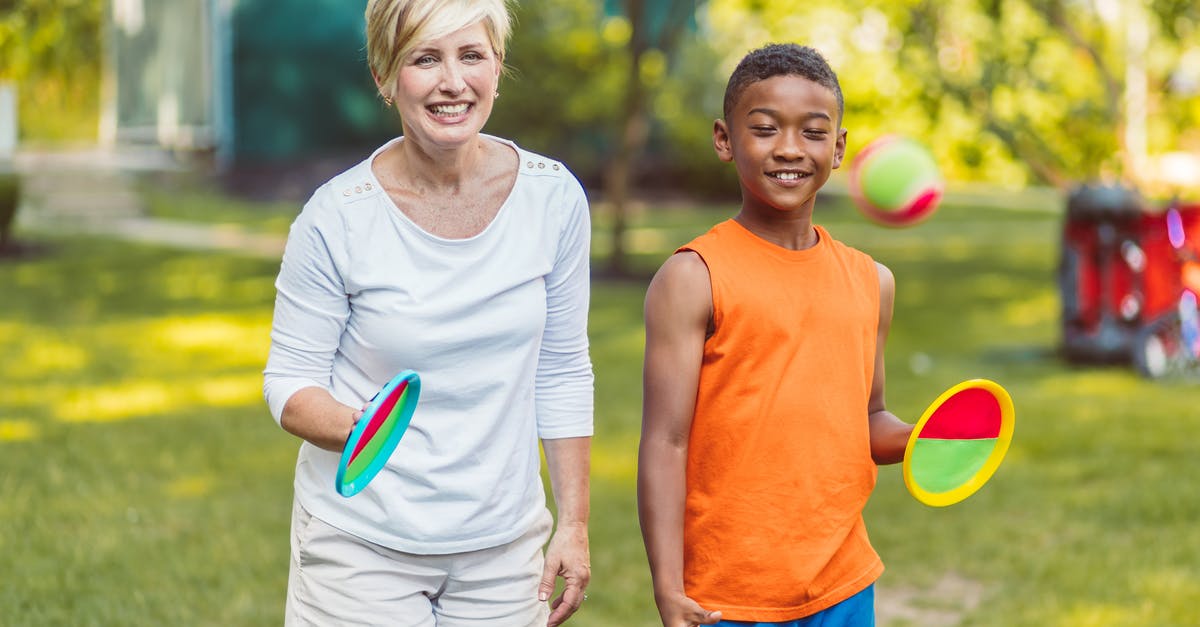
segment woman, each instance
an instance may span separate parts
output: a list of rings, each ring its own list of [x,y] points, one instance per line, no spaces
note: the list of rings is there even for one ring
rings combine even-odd
[[[270,354],[265,372],[265,395],[275,419],[289,432],[303,438],[296,470],[287,624],[489,625],[561,625],[583,601],[590,574],[587,538],[589,453],[592,430],[592,373],[586,331],[589,290],[589,213],[584,191],[565,166],[480,132],[496,99],[510,21],[504,0],[371,0],[366,9],[368,62],[383,101],[398,111],[404,133],[317,190],[292,226],[279,276]],[[423,380],[417,413],[386,468],[358,495],[344,499],[333,489],[336,463],[365,402],[397,371],[415,369]],[[540,477],[539,438],[545,451],[557,513],[555,534]],[[564,580],[562,594],[550,601],[558,576]]]

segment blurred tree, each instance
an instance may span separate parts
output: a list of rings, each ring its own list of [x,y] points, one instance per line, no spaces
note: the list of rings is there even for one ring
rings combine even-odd
[[[521,3],[517,8],[517,23],[508,60],[516,88],[500,86],[504,97],[492,117],[492,127],[514,135],[521,143],[559,156],[584,178],[603,185],[604,197],[611,208],[611,250],[607,271],[616,276],[628,274],[625,235],[635,161],[644,153],[654,119],[649,107],[654,92],[664,81],[672,52],[677,50],[684,31],[693,23],[698,0],[649,1],[645,0],[610,0],[602,6],[590,0],[551,0],[533,3]]]
[[[679,39],[689,25],[694,25],[698,0],[610,0],[608,10],[623,16],[629,25],[626,46],[624,93],[619,113],[616,149],[605,170],[605,198],[609,202],[612,214],[611,249],[607,269],[610,275],[623,276],[629,273],[625,240],[628,219],[632,171],[635,160],[645,149],[649,135],[651,119],[648,103],[654,89],[661,84],[673,54],[678,50]]]
[[[590,186],[597,178],[594,173],[601,169],[612,144],[609,131],[616,118],[614,103],[619,93],[621,76],[617,64],[621,45],[605,27],[601,10],[593,0],[545,0],[514,4],[515,24],[506,62],[508,72],[499,85],[500,97],[488,125],[489,132],[512,137],[522,145],[564,161]]]
[[[3,0],[0,4],[0,78],[18,83],[20,133],[23,139],[44,140],[95,139],[98,129],[101,46],[101,22],[105,3],[101,0]]]
[[[15,173],[0,169],[0,257],[10,251],[12,230],[13,223],[19,206],[20,196],[20,179]]]
[[[711,124],[720,113],[720,95],[731,68],[745,52],[770,41],[798,41],[818,47],[840,72],[846,97],[851,153],[881,133],[900,132],[921,137],[932,146],[949,178],[1020,185],[1033,181],[1065,185],[1074,180],[1131,174],[1126,143],[1140,134],[1129,128],[1131,95],[1141,91],[1145,121],[1141,139],[1150,155],[1181,149],[1200,151],[1200,2],[1183,0],[848,0],[834,4],[792,0],[538,0],[513,4],[517,20],[508,60],[514,71],[501,84],[502,97],[488,128],[567,162],[591,188],[605,185],[607,199],[616,202],[635,184],[670,185],[703,194],[730,185],[730,171],[711,154]],[[22,140],[94,139],[97,126],[104,0],[0,0],[0,78],[18,81]],[[1144,15],[1143,47],[1129,46],[1132,9]],[[1142,91],[1128,78],[1131,59],[1145,75]],[[374,111],[370,103],[354,102],[355,111]]]
[[[1185,0],[894,0],[850,0],[835,7],[790,0],[713,0],[708,21],[717,50],[736,51],[769,40],[802,41],[822,50],[842,75],[852,149],[885,132],[902,132],[926,139],[933,147],[950,178],[1022,185],[1032,180],[1065,187],[1075,180],[1111,176],[1135,177],[1137,146],[1130,146],[1129,121],[1145,120],[1144,149],[1153,154],[1175,149],[1200,127],[1196,94],[1200,73],[1187,71],[1183,59],[1199,57],[1200,4]],[[1134,69],[1145,73],[1144,87],[1138,85]]]
[[[984,131],[999,139],[1038,179],[1061,187],[1081,178],[1119,177],[1138,185],[1150,178],[1146,154],[1174,149],[1182,132],[1200,119],[1184,117],[1168,121],[1163,116],[1172,101],[1187,97],[1171,90],[1168,81],[1181,59],[1184,41],[1165,29],[1194,27],[1200,17],[1200,5],[1136,0],[1117,2],[1070,2],[1061,0],[983,1],[972,7],[988,16],[975,37],[963,42],[954,19],[925,3],[914,11],[938,45],[936,61],[918,52],[909,56],[910,62],[938,70],[923,75],[925,88],[939,90],[981,120]],[[1150,134],[1152,119],[1175,130]]]

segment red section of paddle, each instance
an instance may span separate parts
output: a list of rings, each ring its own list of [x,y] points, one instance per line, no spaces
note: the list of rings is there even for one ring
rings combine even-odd
[[[998,401],[989,390],[977,388],[968,388],[958,392],[944,401],[934,412],[925,424],[918,438],[953,439],[978,439],[999,437],[1001,425],[1001,409]]]
[[[348,463],[352,463],[365,446],[374,436],[392,412],[397,402],[407,387],[408,382],[404,381],[395,387],[371,418],[370,422],[357,443]]]

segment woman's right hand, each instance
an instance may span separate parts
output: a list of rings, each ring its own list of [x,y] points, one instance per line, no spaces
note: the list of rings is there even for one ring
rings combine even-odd
[[[285,430],[323,449],[338,453],[342,452],[353,428],[363,414],[363,409],[356,410],[337,401],[324,388],[308,387],[298,391],[289,398],[282,412],[281,425]]]
[[[718,623],[721,619],[721,612],[704,610],[697,602],[682,593],[655,598],[664,627],[697,627],[701,625],[710,625]]]

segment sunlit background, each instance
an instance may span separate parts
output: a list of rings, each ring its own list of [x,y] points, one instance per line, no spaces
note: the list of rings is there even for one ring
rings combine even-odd
[[[935,216],[912,229],[885,229],[868,222],[847,199],[844,169],[831,180],[817,208],[817,222],[889,266],[897,276],[896,315],[888,346],[888,406],[912,422],[944,388],[978,375],[1004,383],[1017,403],[1017,430],[1008,458],[987,487],[961,505],[934,511],[907,496],[897,468],[884,468],[867,514],[872,539],[889,568],[877,587],[881,626],[1177,626],[1200,625],[1200,502],[1192,485],[1200,467],[1191,433],[1200,429],[1199,389],[1191,379],[1147,380],[1126,360],[1082,364],[1063,355],[1064,292],[1059,279],[1068,198],[1083,185],[1127,191],[1146,215],[1159,216],[1173,199],[1200,205],[1200,5],[1192,0],[854,0],[826,4],[795,0],[528,0],[513,4],[516,23],[496,111],[485,130],[566,162],[585,184],[594,209],[592,351],[597,376],[592,537],[594,579],[587,604],[571,625],[613,627],[657,624],[633,501],[641,404],[642,301],[647,277],[673,249],[737,210],[737,177],[711,153],[711,122],[720,116],[725,79],[743,53],[770,41],[796,41],[820,48],[839,75],[845,95],[850,157],[881,134],[902,133],[926,143],[947,180],[947,194]],[[11,0],[0,3],[0,625],[268,625],[281,623],[295,440],[274,425],[260,396],[277,272],[286,229],[311,190],[399,131],[399,123],[377,97],[365,61],[361,0]]]

